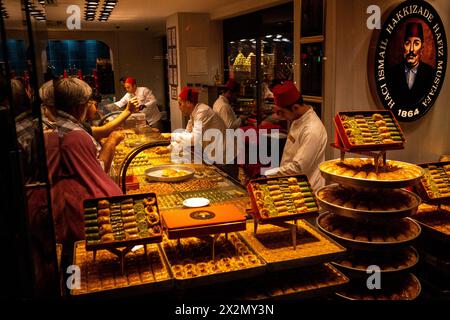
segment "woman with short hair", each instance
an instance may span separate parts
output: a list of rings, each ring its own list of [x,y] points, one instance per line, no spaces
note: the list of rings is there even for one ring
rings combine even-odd
[[[105,172],[98,158],[99,146],[96,140],[88,134],[82,124],[87,112],[87,103],[92,93],[92,89],[83,81],[76,78],[67,78],[54,81],[55,131],[45,133],[46,139],[47,158],[51,185],[53,211],[57,241],[70,246],[76,241],[84,238],[83,201],[90,198],[108,197],[121,195],[122,191]],[[116,144],[121,141],[110,141]],[[42,92],[44,100],[46,93]]]

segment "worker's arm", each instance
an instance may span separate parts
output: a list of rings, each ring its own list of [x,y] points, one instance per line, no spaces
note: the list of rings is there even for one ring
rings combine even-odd
[[[107,137],[107,136],[121,125],[132,113],[137,111],[137,105],[138,103],[136,97],[128,101],[126,109],[117,117],[111,121],[102,126],[96,127],[92,127],[92,134],[94,138],[98,141],[103,138]]]

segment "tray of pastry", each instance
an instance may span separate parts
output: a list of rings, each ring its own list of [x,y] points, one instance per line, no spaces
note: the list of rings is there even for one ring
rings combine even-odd
[[[369,256],[366,252],[350,251],[344,259],[340,260],[335,260],[334,265],[350,278],[363,278],[367,279],[368,275],[367,271],[370,266],[378,266],[382,277],[386,276],[398,276],[399,273],[410,272],[417,264],[419,260],[419,253],[412,247],[409,247],[401,249],[387,252],[372,252]]]
[[[222,234],[217,240],[215,246],[216,255],[215,260],[212,260],[211,243],[202,240],[197,238],[183,238],[178,241],[165,239],[162,245],[163,249],[172,272],[176,281],[176,286],[182,288],[189,288],[242,279],[264,274],[266,266],[264,260],[259,257],[252,248],[244,242],[234,233],[230,233],[227,237]]]
[[[319,229],[347,248],[375,251],[406,247],[410,245],[420,234],[421,230],[420,225],[410,218],[399,219],[399,220],[365,222],[341,216],[328,212],[320,215],[317,219],[317,224]]]
[[[347,277],[329,263],[314,266],[304,267],[296,270],[288,271],[281,273],[274,273],[264,277],[264,281],[260,281],[257,285],[253,282],[249,282],[245,293],[240,298],[244,300],[283,300],[306,299],[325,296],[336,292],[345,288],[350,280]]]
[[[146,177],[149,181],[170,182],[177,182],[187,180],[193,177],[195,173],[194,169],[188,166],[178,165],[165,165],[161,166],[155,166],[148,168],[145,172]]]
[[[349,150],[368,150],[372,151],[379,150],[389,150],[389,148],[397,148],[403,146],[405,142],[405,137],[399,124],[391,111],[353,111],[351,112],[339,112],[335,117],[335,124],[340,142]]]
[[[262,257],[267,264],[268,269],[273,270],[282,270],[299,267],[318,264],[339,259],[344,257],[346,253],[346,249],[342,246],[315,228],[305,220],[298,220],[297,247],[293,249],[290,230],[269,224],[262,225],[258,227],[258,233],[255,235],[253,231],[253,223],[248,221],[247,230],[239,233],[243,240],[253,248],[258,255]]]
[[[423,164],[419,165],[424,169],[425,175],[420,179],[420,183],[416,187],[419,194],[425,202],[432,204],[439,204],[443,202],[447,202],[450,203],[450,162],[440,162],[438,163],[433,163]]]
[[[132,294],[153,293],[171,290],[174,285],[173,276],[161,250],[157,244],[153,244],[147,245],[147,256],[143,247],[129,253],[125,258],[125,274],[121,273],[120,263],[118,257],[106,250],[98,251],[95,262],[93,259],[93,253],[86,250],[86,246],[84,241],[75,242],[74,249],[74,259],[73,264],[80,268],[81,275],[79,288],[75,288],[71,290],[71,295],[79,297],[107,296],[116,297],[120,295],[128,296]]]
[[[319,208],[313,192],[306,175],[297,175],[295,176],[277,177],[251,180],[247,186],[251,200],[252,208],[252,215],[262,223],[268,223],[276,221],[284,221],[298,219],[309,218],[317,215]]]
[[[396,219],[410,216],[416,212],[421,201],[420,197],[413,193],[402,189],[389,190],[385,189],[379,190],[363,190],[359,188],[345,187],[336,184],[321,187],[316,193],[316,197],[322,209],[350,218],[366,220],[375,219]]]
[[[420,282],[415,275],[410,273],[382,283],[382,288],[379,290],[369,290],[365,282],[363,283],[351,283],[346,289],[337,293],[337,296],[345,300],[391,300],[395,301],[404,300],[408,301],[417,299],[420,295],[422,289]]]
[[[129,195],[106,198],[89,199],[84,201],[84,217],[86,241],[86,249],[90,250],[111,249],[121,247],[127,247],[136,245],[160,242],[162,241],[162,233],[159,210],[155,193],[149,193],[147,194],[141,194]]]
[[[392,189],[399,188],[403,188],[415,185],[424,174],[424,170],[420,167],[415,165],[403,162],[391,160],[386,160],[386,165],[379,167],[377,172],[373,159],[363,158],[349,158],[342,161],[338,159],[327,161],[321,164],[319,168],[323,177],[328,180],[343,185],[348,186],[368,188],[388,188]]]
[[[445,206],[439,207],[427,204],[423,204],[419,206],[418,211],[411,217],[421,225],[424,237],[428,237],[446,243],[450,243],[450,206]]]

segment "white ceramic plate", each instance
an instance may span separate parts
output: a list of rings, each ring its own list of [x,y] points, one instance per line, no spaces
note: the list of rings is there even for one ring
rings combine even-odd
[[[210,202],[209,199],[205,198],[190,198],[185,200],[184,199],[183,205],[186,207],[195,208],[208,206]]]

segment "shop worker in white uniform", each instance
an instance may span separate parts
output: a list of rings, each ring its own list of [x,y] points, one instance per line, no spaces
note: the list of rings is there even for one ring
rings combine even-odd
[[[214,158],[210,159],[204,159],[216,164],[220,168],[235,178],[238,172],[237,167],[234,163],[226,164],[226,128],[225,124],[221,118],[212,108],[205,104],[198,102],[199,94],[197,90],[188,87],[184,87],[179,95],[178,103],[180,111],[189,118],[186,129],[183,133],[172,134],[172,144],[171,149],[173,149],[175,144],[182,144],[186,142],[192,146],[200,144],[203,152],[211,143],[216,141],[217,135],[219,131],[223,138],[222,143],[222,153],[217,153],[217,146],[211,154]],[[203,140],[205,132],[210,129],[215,129],[216,134],[212,137],[209,137]],[[231,161],[234,161],[233,151]]]
[[[275,86],[272,90],[276,107],[276,113],[282,118],[291,122],[288,138],[283,153],[281,163],[279,168],[270,169],[265,172],[266,176],[276,175],[283,176],[301,174],[306,174],[311,185],[315,191],[324,186],[325,182],[320,173],[319,169],[319,165],[325,161],[325,151],[327,143],[327,132],[322,122],[310,105],[305,105],[301,94],[292,82],[286,81],[284,84]]]
[[[136,83],[136,79],[129,77],[125,79],[124,87],[127,92],[121,100],[115,103],[118,107],[122,109],[127,105],[129,100],[135,97],[137,98],[139,104],[139,108],[146,116],[146,120],[150,127],[159,129],[161,132],[163,129],[161,119],[161,115],[157,105],[157,101],[155,97],[150,89],[146,87],[138,87]]]
[[[228,129],[238,129],[241,124],[241,119],[236,117],[231,105],[232,102],[236,101],[237,94],[239,91],[240,87],[239,83],[234,80],[235,79],[230,78],[227,83],[225,91],[218,98],[215,102],[213,106],[213,110],[221,117],[225,124]]]

